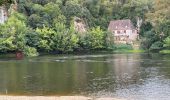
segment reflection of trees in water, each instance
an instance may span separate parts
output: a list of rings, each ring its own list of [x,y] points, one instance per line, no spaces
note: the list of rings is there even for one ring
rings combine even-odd
[[[159,59],[168,60],[168,58],[161,58],[155,55],[153,56],[149,55],[131,54],[114,54],[110,56],[99,57],[70,59],[60,62],[51,61],[40,59],[36,62],[37,61],[29,62],[28,60],[1,62],[0,79],[1,79],[0,84],[0,93],[6,93],[6,89],[9,94],[13,94],[42,95],[62,95],[77,94],[81,94],[96,93],[102,91],[109,91],[113,92],[120,88],[125,88],[130,85],[136,84],[136,83],[140,82],[140,78],[145,80],[148,76],[152,74],[151,72],[158,72],[158,74],[169,75],[169,71],[161,67],[155,69],[151,66],[162,66],[161,64],[167,67],[170,64],[169,61],[163,61]]]
[[[163,55],[156,53],[152,53],[148,54],[142,55],[142,59],[145,60],[141,63],[141,67],[142,66],[146,69],[142,69],[145,71],[142,71],[146,73],[145,74],[144,78],[150,77],[151,75],[151,77],[154,76],[154,77],[157,76],[162,75],[167,78],[169,79],[170,77],[170,69],[169,71],[170,67],[170,55]]]
[[[1,67],[0,74],[1,72],[0,77],[0,81],[1,79],[0,84],[0,94],[7,94],[7,80],[5,80],[7,76],[7,74],[5,70],[4,72],[4,67]],[[3,66],[3,64],[0,65]]]
[[[116,81],[116,84],[119,85],[125,85],[125,86],[129,84],[136,83],[138,80],[139,82],[140,76],[140,55],[138,54],[132,54],[134,55],[130,54],[116,54],[112,57],[115,57],[111,60],[113,60],[112,64],[110,66],[114,67],[113,68]]]

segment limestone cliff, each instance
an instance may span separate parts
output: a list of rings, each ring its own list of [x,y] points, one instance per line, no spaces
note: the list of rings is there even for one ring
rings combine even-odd
[[[7,20],[8,16],[8,12],[6,8],[4,7],[6,6],[0,6],[0,24],[2,24]]]
[[[77,32],[81,33],[85,33],[87,30],[87,26],[83,20],[81,18],[75,17],[74,20],[74,27]]]

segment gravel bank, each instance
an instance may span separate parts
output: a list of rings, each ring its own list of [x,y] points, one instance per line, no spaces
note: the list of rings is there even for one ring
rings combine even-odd
[[[96,99],[93,98],[81,96],[63,96],[59,97],[51,96],[0,96],[0,100],[126,100],[124,99],[109,98],[94,98]]]

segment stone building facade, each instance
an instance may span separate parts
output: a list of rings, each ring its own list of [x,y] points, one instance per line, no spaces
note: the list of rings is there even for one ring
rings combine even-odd
[[[110,21],[109,28],[108,26],[108,31],[111,32],[114,37],[114,43],[118,44],[120,43],[127,44],[131,44],[136,41],[139,37],[139,35],[136,28],[135,28],[130,19],[125,19],[127,20],[120,20]]]

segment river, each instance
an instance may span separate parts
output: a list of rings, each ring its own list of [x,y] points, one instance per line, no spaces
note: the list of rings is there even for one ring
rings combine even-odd
[[[127,54],[100,54],[78,55],[49,55],[30,58],[25,58],[21,60],[17,60],[11,57],[0,57],[0,95],[16,95],[51,96],[70,96],[79,95],[93,97],[111,97],[126,98],[130,100],[170,100],[170,55],[151,54],[143,53],[140,54],[136,53],[131,53]]]

